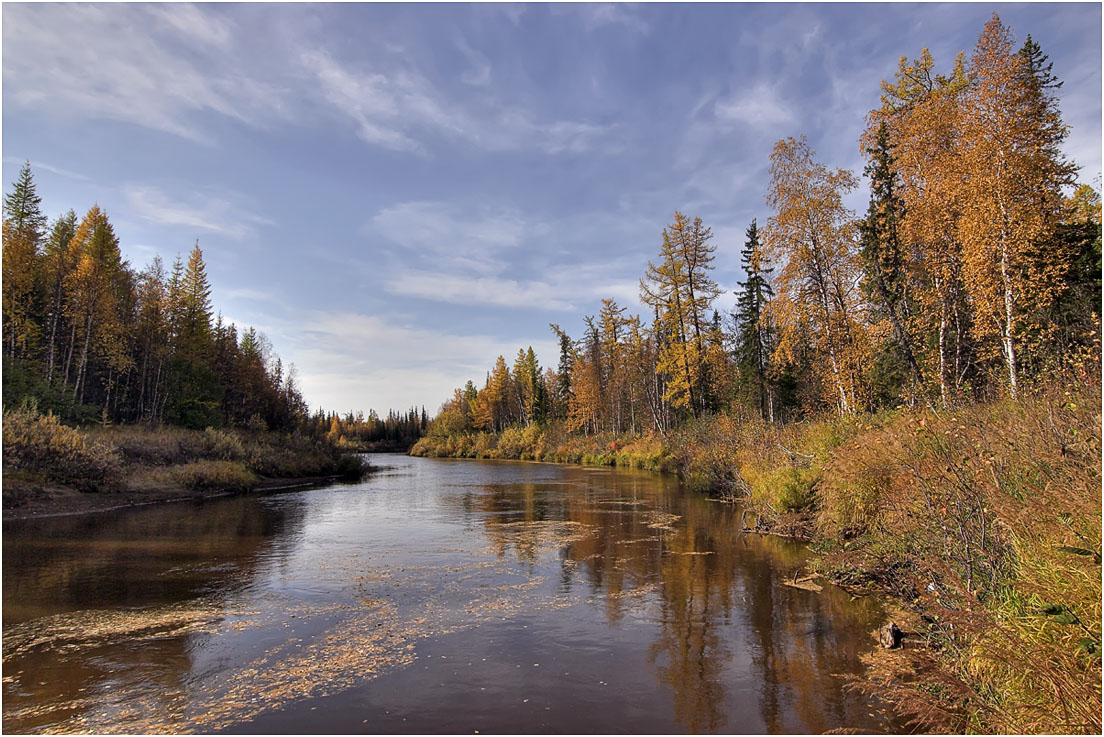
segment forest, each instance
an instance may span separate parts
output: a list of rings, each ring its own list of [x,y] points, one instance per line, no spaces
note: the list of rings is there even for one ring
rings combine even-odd
[[[391,411],[383,419],[374,411],[342,414],[320,408],[312,413],[298,388],[295,365],[285,366],[264,334],[250,327],[241,330],[214,311],[202,252],[197,241],[185,262],[179,255],[168,270],[158,256],[139,272],[124,259],[108,215],[94,204],[81,219],[71,210],[49,222],[37,193],[30,164],[26,163],[4,199],[3,244],[3,399],[5,410],[28,404],[72,424],[123,424],[166,425],[199,430],[224,427],[261,431],[299,432],[345,445],[381,445],[403,450],[416,441],[427,422],[425,410]]]
[[[542,371],[532,350],[520,349],[511,366],[501,355],[480,387],[469,381],[442,408],[434,427],[438,436],[559,421],[578,433],[665,433],[688,420],[721,412],[785,422],[829,411],[845,415],[901,406],[947,408],[1003,396],[1017,397],[1053,382],[1080,384],[1098,376],[1100,355],[1100,194],[1087,184],[1076,185],[1078,167],[1061,153],[1068,131],[1058,107],[1059,81],[1045,55],[1031,38],[1014,51],[1009,30],[995,20],[987,25],[971,58],[959,55],[943,75],[927,50],[911,62],[902,57],[895,79],[883,81],[880,107],[870,111],[861,141],[870,189],[869,207],[861,219],[845,207],[844,198],[860,184],[855,174],[820,163],[804,137],[781,139],[770,154],[770,181],[764,197],[771,213],[764,223],[749,222],[740,260],[745,274],[733,313],[722,315],[713,306],[721,290],[710,276],[717,247],[702,220],[676,212],[640,282],[640,297],[651,313],[640,317],[608,298],[577,340],[552,324],[561,346],[557,365]]]
[[[1078,181],[1078,166],[1061,151],[1069,131],[1059,108],[1060,81],[1043,51],[1029,36],[1019,48],[995,14],[968,57],[961,53],[942,71],[926,49],[881,84],[881,105],[868,113],[860,140],[871,195],[861,218],[843,204],[860,183],[855,174],[820,162],[804,137],[783,138],[770,151],[765,220],[749,222],[740,256],[744,274],[731,315],[714,308],[721,289],[711,277],[717,247],[701,219],[676,212],[661,234],[659,252],[640,278],[641,317],[608,298],[577,340],[551,324],[560,346],[557,364],[543,369],[531,348],[520,350],[511,364],[501,355],[480,386],[470,381],[444,403],[412,454],[604,464],[677,472],[687,486],[745,506],[745,532],[799,537],[812,542],[812,570],[859,596],[875,594],[891,604],[906,633],[907,648],[865,655],[868,673],[858,684],[924,731],[959,733],[1100,732],[1101,634],[1100,378],[1101,202],[1098,190]]]

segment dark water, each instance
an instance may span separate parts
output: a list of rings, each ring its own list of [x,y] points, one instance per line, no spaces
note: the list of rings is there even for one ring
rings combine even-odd
[[[522,733],[819,732],[837,728],[892,729],[864,698],[844,689],[843,675],[858,672],[858,654],[875,646],[871,632],[883,617],[877,605],[829,587],[819,593],[784,586],[808,554],[796,543],[740,533],[739,509],[683,492],[672,479],[643,473],[530,464],[376,457],[391,468],[362,483],[263,497],[245,497],[3,525],[3,732],[499,732]]]

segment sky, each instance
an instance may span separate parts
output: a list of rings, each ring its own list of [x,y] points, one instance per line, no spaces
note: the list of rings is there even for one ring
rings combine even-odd
[[[157,254],[168,264],[200,242],[216,308],[226,320],[263,330],[286,365],[293,362],[309,405],[340,411],[426,406],[430,414],[469,378],[480,385],[496,357],[532,345],[544,366],[559,358],[550,322],[576,337],[607,296],[639,314],[638,282],[675,211],[703,218],[717,246],[714,277],[726,291],[717,307],[730,309],[740,278],[739,253],[748,223],[771,216],[764,202],[770,150],[779,138],[805,134],[821,163],[862,173],[859,139],[867,112],[878,105],[880,80],[893,78],[899,57],[930,48],[940,71],[948,71],[957,51],[969,53],[994,10],[1021,43],[1028,33],[1049,56],[1061,81],[1061,110],[1071,132],[1064,151],[1081,166],[1080,180],[1101,186],[1101,4],[481,4],[101,4],[4,4],[2,10],[2,171],[6,192],[27,159],[50,219],[72,208],[81,216],[95,202],[110,215],[125,257],[139,270]],[[847,202],[859,214],[869,198],[866,180]]]

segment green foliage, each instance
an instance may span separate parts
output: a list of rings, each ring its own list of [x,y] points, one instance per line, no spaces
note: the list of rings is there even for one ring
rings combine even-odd
[[[758,477],[751,487],[752,501],[762,500],[779,512],[794,512],[804,510],[814,502],[813,490],[820,477],[819,469],[806,468],[783,467]]]

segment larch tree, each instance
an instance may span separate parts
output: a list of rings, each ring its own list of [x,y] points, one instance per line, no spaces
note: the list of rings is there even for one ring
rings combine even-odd
[[[75,267],[78,254],[71,246],[77,225],[76,212],[70,210],[57,219],[45,244],[42,267],[45,274],[45,288],[47,295],[45,316],[47,348],[46,363],[46,380],[53,381],[61,340],[64,334],[65,294],[66,279]]]
[[[97,206],[93,206],[82,220],[75,233],[71,247],[78,253],[76,267],[67,277],[67,292],[70,317],[76,328],[77,342],[70,349],[76,352],[75,374],[73,381],[78,403],[83,402],[91,360],[102,357],[111,371],[122,371],[130,361],[123,351],[123,335],[126,329],[119,315],[119,290],[126,271],[116,236],[106,214]]]
[[[656,330],[663,334],[657,368],[667,377],[665,397],[674,407],[688,409],[696,418],[704,408],[703,376],[709,316],[713,300],[720,294],[719,286],[709,277],[716,248],[710,241],[712,234],[709,228],[704,227],[700,218],[689,219],[676,210],[674,222],[663,229],[659,266],[649,262],[645,277],[640,280],[640,300],[657,311]]]

